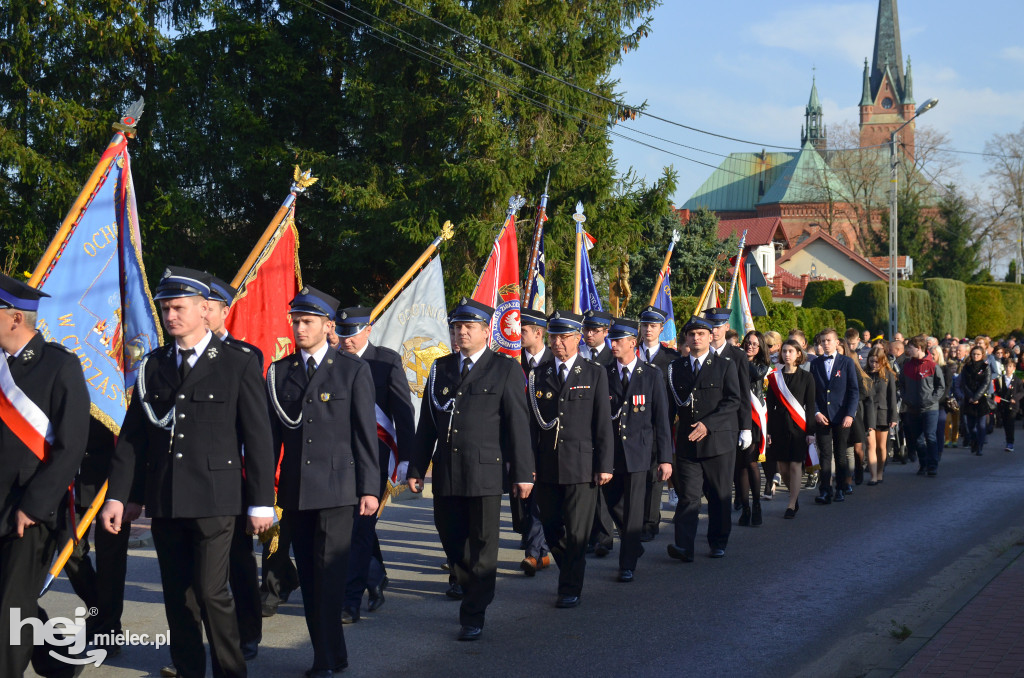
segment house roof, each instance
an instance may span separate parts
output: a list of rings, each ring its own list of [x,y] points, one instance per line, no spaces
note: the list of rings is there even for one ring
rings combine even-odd
[[[877,256],[875,257],[868,257],[870,262],[884,272],[887,272],[889,267],[889,256]],[[898,255],[897,260],[897,269],[902,269],[907,267],[907,255]]]
[[[842,183],[811,143],[807,141],[795,159],[784,167],[779,177],[757,204],[820,203],[842,201],[839,197],[845,194]]]
[[[793,246],[791,241],[782,225],[782,219],[778,216],[742,219],[719,220],[718,234],[719,240],[727,240],[733,233],[739,238],[745,229],[747,231],[746,246],[753,247],[770,244],[777,239],[783,241],[786,248]]]
[[[794,159],[795,154],[782,152],[762,153],[731,153],[683,205],[684,209],[696,210],[704,207],[713,211],[755,211],[758,202],[781,175],[783,167]]]
[[[831,246],[865,269],[872,274],[883,280],[888,278],[887,274],[870,261],[847,247],[820,229],[815,231],[804,241],[786,252],[783,256],[776,260],[776,271],[784,263],[790,260],[794,255],[815,242],[821,241]]]

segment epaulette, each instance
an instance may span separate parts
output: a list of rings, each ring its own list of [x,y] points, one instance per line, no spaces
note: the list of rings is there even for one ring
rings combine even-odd
[[[222,345],[228,346],[241,351],[245,353],[251,353],[252,351],[249,347],[231,340],[231,339],[225,340],[227,341],[222,341]]]
[[[55,342],[45,342],[45,345],[51,347],[60,349],[70,354],[75,355],[75,352],[62,344]]]

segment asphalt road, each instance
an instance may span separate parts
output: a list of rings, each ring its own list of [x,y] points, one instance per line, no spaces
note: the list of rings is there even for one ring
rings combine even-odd
[[[1024,536],[1024,452],[1003,453],[1003,434],[997,431],[980,459],[961,449],[946,449],[938,478],[916,477],[914,464],[889,466],[884,485],[860,488],[842,504],[815,506],[812,490],[803,490],[797,519],[782,520],[788,494],[782,488],[774,501],[764,503],[764,527],[733,529],[726,559],[706,558],[703,515],[696,562],[687,565],[668,558],[665,551],[672,529],[666,510],[661,535],[648,545],[632,584],[617,583],[617,551],[603,559],[589,558],[582,606],[569,610],[555,609],[556,569],[545,570],[530,580],[517,569],[522,554],[505,505],[496,599],[489,609],[483,639],[474,643],[456,643],[458,604],[443,597],[447,581],[429,499],[400,502],[386,508],[379,530],[391,581],[385,606],[345,629],[352,676],[605,676],[714,676],[861,675],[899,643],[892,631],[920,623],[995,557]],[[302,676],[312,657],[297,591],[275,617],[265,620],[260,656],[248,664],[251,676]],[[123,625],[133,633],[166,632],[155,551],[147,548],[131,550]],[[117,677],[156,675],[169,658],[168,651],[138,645],[84,674]],[[62,578],[42,601],[50,615],[71,615],[80,602]]]

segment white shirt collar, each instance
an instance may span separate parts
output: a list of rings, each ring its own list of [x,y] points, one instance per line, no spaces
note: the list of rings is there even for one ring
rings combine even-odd
[[[355,353],[356,357],[362,358],[367,349],[369,345],[369,341],[367,341],[360,350]]]
[[[571,370],[579,353],[575,354],[566,361],[564,363],[557,358],[555,358],[555,362],[556,372],[561,372],[561,366],[565,363],[567,371]]]
[[[616,364],[618,371],[620,379],[621,379],[623,369],[628,369],[629,373],[631,376],[635,374],[635,371],[638,360],[638,358],[634,355],[631,362],[625,365],[620,362],[616,361]]]
[[[661,347],[660,341],[653,346],[643,345],[643,350],[647,351],[650,357],[651,362]]]
[[[194,354],[189,359],[189,365],[194,366],[200,355],[205,351],[212,339],[213,335],[210,330],[206,330],[206,332],[202,339],[193,346]],[[180,353],[181,347],[175,343],[175,349],[176,361],[180,366]]]
[[[600,354],[602,350],[605,346],[603,342],[596,347],[588,347],[589,353],[591,359],[596,359]]]
[[[480,358],[487,349],[486,346],[477,352],[469,356],[468,357],[472,362],[474,366],[478,363]],[[464,361],[467,357],[460,352],[460,358],[459,363],[460,371]]]
[[[300,349],[300,352],[302,359],[304,365],[308,364],[309,357],[313,357],[316,366],[319,367],[329,348],[329,344],[325,341],[321,348],[316,353],[312,354],[308,353],[305,349]]]
[[[524,349],[527,359],[527,364],[530,364],[531,361],[535,361],[539,365],[542,361],[542,357],[547,349],[542,346],[540,352],[535,355]]]
[[[692,352],[690,353],[691,364],[695,361],[697,362],[698,366],[702,367],[705,360],[711,354],[714,349],[708,349],[710,350],[701,356],[698,356]]]

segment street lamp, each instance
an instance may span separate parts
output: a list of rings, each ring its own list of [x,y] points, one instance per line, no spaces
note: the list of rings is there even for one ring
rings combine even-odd
[[[897,219],[897,191],[898,187],[897,136],[901,130],[925,112],[935,107],[939,99],[931,98],[918,107],[912,117],[897,128],[891,133],[890,176],[891,187],[889,217],[889,281],[888,285],[889,307],[889,337],[890,341],[894,340],[898,326],[897,243],[898,232]]]

